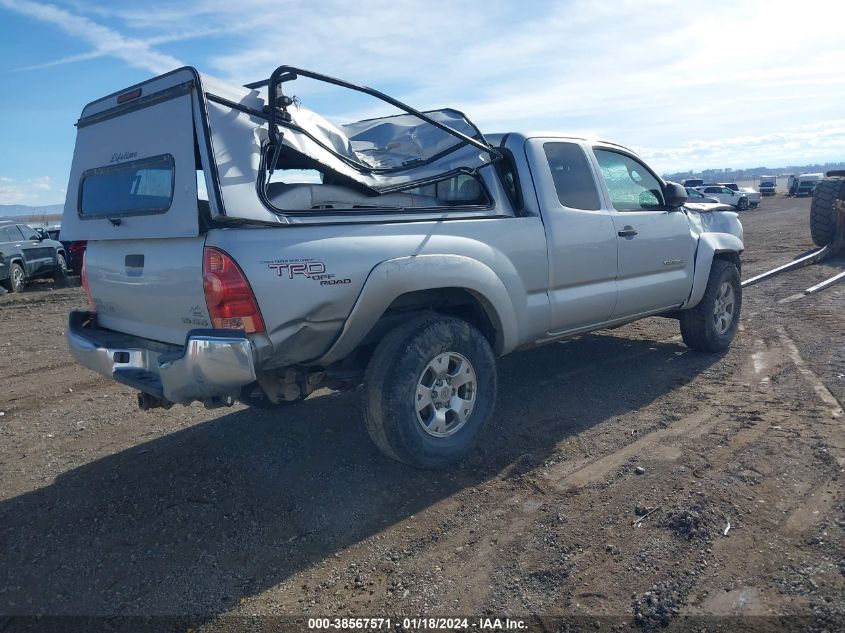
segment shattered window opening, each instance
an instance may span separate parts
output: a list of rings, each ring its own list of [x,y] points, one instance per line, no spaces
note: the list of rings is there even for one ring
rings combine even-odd
[[[440,174],[422,182],[407,182],[390,191],[380,192],[362,183],[351,174],[330,168],[313,158],[285,145],[278,152],[269,143],[264,150],[265,165],[258,179],[263,185],[265,204],[275,211],[282,213],[291,213],[345,210],[361,211],[370,210],[400,211],[407,210],[449,210],[459,207],[491,207],[491,199],[477,175],[464,172]],[[274,159],[276,163],[271,171],[269,162]]]
[[[477,171],[501,157],[499,151],[487,144],[479,130],[462,113],[449,108],[420,112],[378,91],[299,69],[279,67],[268,81],[247,85],[254,89],[268,85],[265,103],[272,103],[274,107],[265,107],[263,115],[269,122],[269,141],[263,148],[264,173],[274,180],[272,172],[277,169],[315,168],[323,175],[321,183],[266,183],[266,201],[277,211],[302,208],[299,203],[312,202],[306,209],[346,206],[353,207],[449,208],[456,206],[490,206],[490,199],[477,176]],[[326,93],[342,88],[342,97],[327,98]],[[356,121],[350,112],[367,113],[367,117]],[[312,191],[310,197],[300,195],[307,187]],[[313,96],[308,94],[308,86],[316,86]],[[365,100],[366,105],[355,102]]]

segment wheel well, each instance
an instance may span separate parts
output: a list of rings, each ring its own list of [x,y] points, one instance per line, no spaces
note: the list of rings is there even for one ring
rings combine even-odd
[[[495,353],[502,347],[501,330],[495,324],[495,313],[485,300],[471,291],[461,288],[436,288],[405,293],[394,299],[352,354],[343,364],[359,366],[369,358],[378,342],[391,330],[412,316],[424,313],[433,313],[447,315],[464,320],[476,327],[490,344]]]
[[[361,378],[377,345],[391,330],[415,316],[426,314],[435,314],[446,315],[461,319],[475,326],[490,344],[494,354],[499,354],[503,346],[502,328],[495,310],[484,298],[465,288],[447,287],[408,292],[396,297],[353,351],[344,358],[326,368],[327,373],[330,379],[355,381]]]
[[[379,321],[392,321],[396,316],[405,319],[410,313],[423,312],[434,312],[459,318],[468,322],[477,328],[495,349],[497,341],[497,332],[487,308],[483,304],[482,299],[472,292],[463,288],[439,288],[409,292],[401,295],[395,299],[385,311]],[[379,326],[378,322],[374,328]]]
[[[735,251],[719,251],[714,254],[713,260],[720,259],[728,261],[732,263],[736,266],[738,271],[741,273],[741,263],[740,254]]]

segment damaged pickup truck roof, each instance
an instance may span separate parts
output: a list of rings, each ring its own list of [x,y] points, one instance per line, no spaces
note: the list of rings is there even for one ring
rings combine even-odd
[[[411,184],[430,182],[458,173],[472,173],[501,156],[497,150],[486,143],[480,131],[460,111],[443,109],[421,112],[378,91],[300,69],[282,66],[275,71],[270,80],[247,85],[251,88],[266,84],[276,108],[262,108],[268,115],[270,144],[276,153],[283,147],[298,152],[376,192],[383,192],[406,188]],[[404,114],[372,118],[336,126],[318,114],[301,106],[296,98],[283,94],[283,83],[295,81],[299,75],[370,95],[406,112]]]
[[[361,211],[365,209],[400,208],[486,207],[488,199],[477,172],[502,157],[500,151],[488,144],[477,127],[461,113],[450,108],[422,112],[376,90],[293,67],[281,66],[266,80],[235,88],[204,78],[206,100],[216,168],[225,200],[238,199],[237,218],[262,219],[260,211],[249,212],[254,202],[248,200],[248,188],[254,200],[256,191],[265,208],[291,222],[298,213],[332,209]],[[394,115],[336,124],[302,105],[296,94],[296,80],[301,77],[370,96],[402,112]],[[314,170],[320,173],[318,182],[272,182],[276,170]],[[462,182],[464,194],[444,193],[443,188],[419,189],[463,174],[470,175],[473,182]]]
[[[448,108],[421,112],[381,92],[301,69],[280,65],[268,79],[241,87],[206,76],[191,67],[181,68],[87,104],[78,122],[77,145],[70,180],[80,185],[69,193],[65,206],[74,212],[66,221],[69,234],[85,234],[90,239],[120,239],[151,236],[188,237],[201,233],[204,220],[235,223],[252,222],[275,224],[330,222],[337,218],[361,220],[399,210],[407,218],[431,219],[433,213],[485,218],[509,212],[508,206],[493,202],[505,199],[491,164],[503,156],[462,113]],[[334,122],[304,106],[323,102],[329,112],[363,97],[371,102],[363,111],[388,112],[392,115],[347,122],[350,117]],[[348,99],[324,98],[328,89],[340,89]],[[308,93],[316,85],[317,97]]]
[[[269,122],[269,144],[277,155],[283,147],[298,152],[376,192],[383,192],[407,188],[411,184],[431,182],[459,173],[472,173],[502,156],[485,141],[480,131],[460,111],[443,109],[421,112],[381,92],[308,71],[287,66],[276,68],[269,81],[248,84],[247,88],[258,88],[266,84],[274,108],[264,107]],[[284,84],[294,81],[301,76],[369,95],[402,110],[405,114],[371,118],[336,126],[318,114],[302,107],[296,98],[283,93]]]

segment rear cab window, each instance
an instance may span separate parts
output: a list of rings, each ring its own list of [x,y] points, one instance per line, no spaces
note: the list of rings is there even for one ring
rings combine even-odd
[[[596,147],[594,152],[607,187],[612,205],[618,211],[650,211],[665,210],[665,201],[660,181],[641,162],[623,153]]]
[[[165,154],[148,158],[88,170],[82,176],[79,192],[78,213],[81,218],[109,218],[136,215],[153,215],[167,212],[173,201],[175,164],[173,156]]]

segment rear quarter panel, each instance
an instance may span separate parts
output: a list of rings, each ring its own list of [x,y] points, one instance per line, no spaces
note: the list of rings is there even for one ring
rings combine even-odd
[[[224,250],[236,260],[248,279],[256,296],[274,349],[272,361],[264,367],[285,366],[317,359],[326,352],[337,337],[375,267],[388,260],[423,255],[457,255],[477,260],[491,269],[505,286],[515,309],[520,338],[544,332],[548,317],[548,303],[546,295],[547,263],[543,225],[538,217],[503,217],[488,219],[309,226],[294,226],[218,229],[209,232],[205,244]],[[448,266],[396,267],[397,275],[413,268],[415,277],[408,287],[419,288],[419,275],[426,275],[431,288],[454,286]]]

